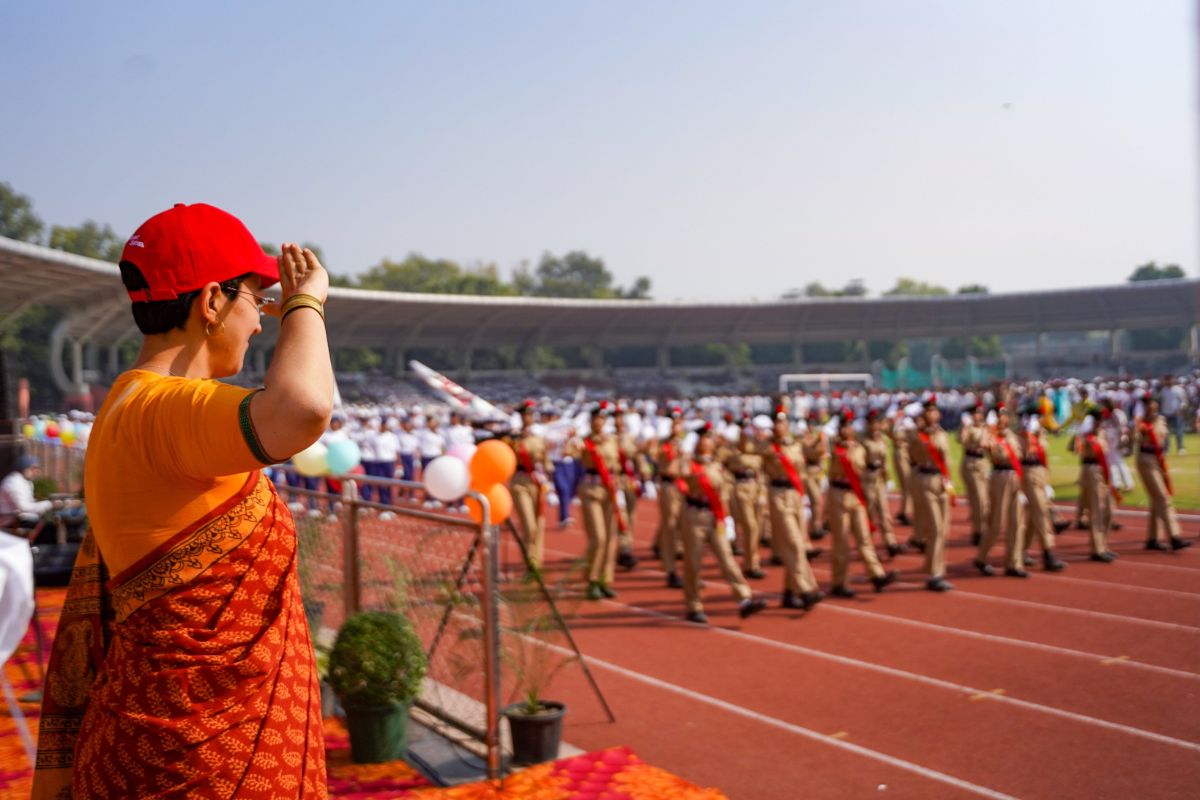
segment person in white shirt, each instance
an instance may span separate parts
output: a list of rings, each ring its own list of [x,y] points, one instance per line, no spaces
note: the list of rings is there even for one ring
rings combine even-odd
[[[1187,397],[1186,392],[1182,386],[1176,383],[1173,376],[1167,376],[1161,392],[1159,403],[1160,413],[1168,419],[1169,431],[1175,434],[1177,454],[1182,454],[1186,452],[1184,446],[1184,410],[1187,403]],[[1163,453],[1168,452],[1170,435],[1163,443]]]
[[[416,456],[419,446],[418,437],[414,430],[413,420],[410,415],[401,421],[400,429],[396,434],[398,442],[400,462],[403,467],[403,480],[416,481]]]
[[[361,464],[365,475],[373,477],[377,476],[384,477],[380,474],[376,444],[377,438],[380,431],[381,421],[377,416],[366,420],[360,428],[352,433],[351,437],[359,447]],[[374,500],[376,495],[375,485],[363,481],[360,487],[360,497],[369,502]]]
[[[463,416],[456,412],[452,412],[450,416],[450,424],[445,437],[448,446],[461,445],[475,445],[475,437],[473,428],[466,424]]]
[[[0,527],[11,529],[19,528],[29,530],[35,528],[42,515],[53,508],[55,504],[49,500],[35,501],[33,480],[40,473],[39,464],[36,458],[30,455],[23,455],[18,458],[14,470],[6,476],[0,484]]]
[[[374,472],[367,473],[378,477],[390,479],[395,478],[397,459],[400,452],[400,440],[395,430],[396,421],[390,418],[382,422],[379,430],[373,432],[371,437],[375,455]],[[392,505],[392,486],[379,486],[379,502],[386,505]]]

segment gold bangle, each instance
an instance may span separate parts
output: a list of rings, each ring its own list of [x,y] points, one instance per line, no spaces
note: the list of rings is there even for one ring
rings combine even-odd
[[[319,302],[313,297],[306,295],[298,295],[290,298],[283,307],[281,315],[281,320],[285,318],[293,311],[299,308],[310,308],[317,312],[323,320],[325,316],[323,308]]]
[[[311,305],[315,308],[323,311],[323,305],[315,296],[308,294],[301,293],[290,296],[284,303],[280,312],[285,313],[292,308],[299,305]]]

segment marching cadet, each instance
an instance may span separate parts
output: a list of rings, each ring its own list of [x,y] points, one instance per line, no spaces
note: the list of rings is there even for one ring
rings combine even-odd
[[[883,431],[883,421],[882,412],[878,409],[871,409],[867,414],[867,430],[862,439],[866,462],[863,477],[863,487],[866,494],[868,517],[873,530],[880,531],[889,557],[893,558],[903,551],[895,535],[887,504],[887,473],[886,464],[888,453],[888,443]]]
[[[724,470],[714,458],[715,444],[710,425],[698,431],[693,456],[687,464],[684,480],[686,488],[683,513],[684,585],[688,621],[701,624],[709,622],[703,610],[701,591],[701,566],[705,543],[712,549],[724,577],[739,600],[738,615],[745,618],[764,609],[767,601],[754,597],[733,556],[725,532],[726,514],[723,496],[726,485]]]
[[[760,551],[759,499],[762,493],[761,481],[763,458],[756,431],[750,419],[742,419],[738,442],[726,450],[722,463],[733,479],[732,498],[732,510],[744,560],[743,575],[754,580],[765,578],[765,574],[761,568]]]
[[[1027,500],[1025,522],[1024,549],[1029,550],[1030,542],[1036,539],[1041,545],[1045,572],[1058,572],[1066,569],[1066,564],[1057,558],[1054,552],[1054,533],[1061,532],[1068,524],[1064,522],[1056,522],[1053,518],[1047,489],[1049,478],[1045,433],[1039,421],[1040,411],[1035,404],[1025,409],[1021,447],[1021,461],[1023,469],[1022,490]]]
[[[889,431],[893,444],[893,462],[896,488],[900,497],[898,513],[894,519],[902,525],[913,525],[910,513],[913,508],[913,494],[911,488],[911,459],[909,455],[907,417],[902,406],[892,421]],[[924,549],[922,544],[915,542],[920,550]]]
[[[1107,563],[1117,559],[1117,554],[1108,549],[1109,526],[1111,518],[1111,503],[1114,492],[1110,484],[1110,473],[1106,448],[1096,434],[1101,414],[1098,408],[1088,410],[1079,428],[1076,443],[1081,462],[1082,486],[1088,501],[1087,511],[1090,536],[1090,560]]]
[[[990,550],[1003,532],[1005,551],[1005,574],[1014,577],[1028,577],[1028,573],[1023,567],[1024,547],[1023,543],[1024,513],[1022,502],[1024,471],[1020,458],[1021,444],[1010,425],[1010,412],[1002,402],[994,409],[996,420],[994,427],[983,440],[992,468],[989,480],[989,496],[990,516],[988,525],[979,545],[974,565],[982,575],[991,576],[997,574],[988,561]]]
[[[616,437],[620,458],[620,472],[617,478],[617,484],[625,515],[624,519],[625,525],[619,532],[617,564],[626,569],[633,569],[638,563],[633,551],[633,541],[634,519],[638,500],[642,493],[640,462],[641,455],[636,438],[627,429],[626,420],[627,408],[618,407],[614,420]]]
[[[580,492],[583,519],[588,541],[586,555],[588,574],[587,599],[616,598],[616,593],[612,588],[618,540],[618,526],[623,527],[623,519],[617,504],[617,491],[616,477],[620,469],[620,456],[616,438],[603,432],[612,407],[603,401],[593,407],[590,420],[591,432],[579,443],[578,452],[584,471]]]
[[[923,412],[917,419],[916,425],[907,432],[908,453],[912,463],[911,487],[914,513],[914,538],[923,544],[926,556],[925,565],[930,576],[925,587],[931,591],[944,592],[953,589],[953,585],[945,579],[945,546],[949,520],[952,486],[947,462],[949,445],[947,435],[940,425],[940,413],[934,396],[923,402]]]
[[[960,464],[960,474],[964,484],[971,511],[971,544],[977,546],[981,543],[984,530],[989,518],[989,495],[987,465],[984,440],[987,434],[985,423],[985,411],[982,403],[977,403],[968,416],[964,414],[964,422],[959,431],[959,440],[963,447],[963,458]]]
[[[511,491],[514,509],[525,537],[530,569],[539,569],[543,563],[545,522],[543,501],[546,491],[547,475],[552,473],[553,467],[549,458],[549,450],[544,439],[533,432],[536,403],[527,399],[520,407],[521,428],[510,437],[508,442],[516,454],[516,470],[511,481]]]
[[[822,539],[827,532],[828,524],[825,507],[823,482],[826,477],[823,467],[824,460],[829,454],[828,444],[818,411],[814,411],[809,414],[807,427],[801,437],[801,448],[804,459],[804,487],[811,514],[809,538],[814,541]]]
[[[838,424],[838,433],[829,460],[829,491],[827,512],[832,540],[832,594],[837,597],[852,598],[856,593],[848,586],[848,565],[851,535],[854,539],[876,593],[895,581],[899,574],[893,570],[885,572],[876,555],[871,539],[867,510],[868,500],[861,480],[866,471],[866,449],[857,441],[853,428],[854,416],[850,409],[843,409]]]
[[[784,563],[784,588],[782,604],[785,608],[810,608],[823,599],[824,593],[820,592],[808,561],[803,532],[804,523],[801,506],[803,486],[799,471],[802,467],[802,455],[799,444],[791,435],[789,420],[786,412],[781,405],[776,411],[772,438],[763,443],[764,470],[768,480],[768,498],[772,531],[772,541]]]
[[[659,442],[655,462],[660,517],[655,542],[655,550],[667,575],[667,586],[671,588],[683,588],[676,570],[677,548],[679,544],[679,531],[683,498],[681,477],[683,473],[685,432],[682,409],[675,407],[670,412],[672,430],[670,435]]]
[[[1167,420],[1159,411],[1159,400],[1151,396],[1145,402],[1143,416],[1136,423],[1134,442],[1137,454],[1136,466],[1140,477],[1151,499],[1151,507],[1145,549],[1150,550],[1179,550],[1191,546],[1192,542],[1183,540],[1172,500],[1173,489],[1164,453],[1169,434]]]

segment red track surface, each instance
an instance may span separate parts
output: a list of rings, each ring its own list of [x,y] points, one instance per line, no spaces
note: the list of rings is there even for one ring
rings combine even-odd
[[[863,582],[861,564],[851,567],[860,593],[854,600],[829,599],[810,612],[782,610],[777,602],[782,580],[779,568],[765,567],[768,577],[751,585],[771,598],[773,607],[747,621],[738,620],[731,594],[709,558],[705,563],[707,628],[684,622],[682,592],[666,588],[660,566],[648,556],[658,510],[644,501],[636,514],[637,570],[617,573],[617,600],[585,604],[570,625],[618,719],[610,725],[576,669],[558,680],[550,694],[569,703],[565,739],[586,750],[627,743],[647,760],[702,785],[720,787],[732,798],[907,798],[912,797],[1135,798],[1200,796],[1200,546],[1172,554],[1142,551],[1144,516],[1121,516],[1126,526],[1112,541],[1121,558],[1110,566],[1087,561],[1086,533],[1069,531],[1059,537],[1060,553],[1071,567],[1058,576],[1033,568],[1030,580],[978,576],[970,566],[965,507],[955,509],[948,560],[956,591],[941,596],[924,590],[919,554],[896,558],[902,582],[877,595]],[[585,538],[577,521],[568,530],[547,532],[548,566],[564,566],[582,551]],[[828,589],[828,554],[813,562],[818,578]],[[1185,538],[1195,538],[1195,522],[1184,523]]]

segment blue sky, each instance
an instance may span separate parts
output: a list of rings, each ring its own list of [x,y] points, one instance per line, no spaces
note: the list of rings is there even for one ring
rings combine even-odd
[[[0,131],[0,178],[31,197],[46,222],[105,221],[124,235],[173,202],[212,202],[240,215],[261,240],[313,240],[324,247],[330,269],[350,274],[411,251],[509,268],[548,251],[582,249],[604,258],[621,283],[649,274],[659,299],[766,299],[816,279],[835,286],[857,277],[878,293],[901,274],[953,286],[979,282],[1001,291],[1119,282],[1146,259],[1177,263],[1197,275],[1197,75],[1195,7],[1185,0],[1142,2],[849,0],[796,2],[211,3],[10,3],[0,7],[0,64],[6,76],[5,124]]]

